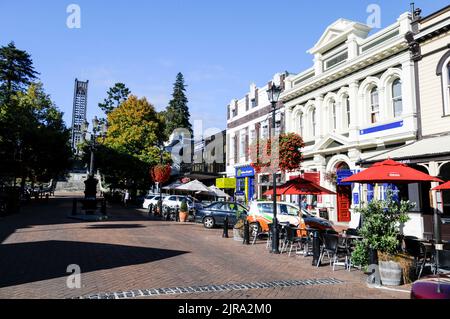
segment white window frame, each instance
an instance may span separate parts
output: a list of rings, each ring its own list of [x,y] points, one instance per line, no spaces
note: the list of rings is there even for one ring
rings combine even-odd
[[[345,116],[346,123],[345,124],[346,129],[349,129],[351,124],[351,110],[350,99],[349,95],[344,95],[343,101]]]
[[[391,88],[391,105],[394,118],[401,117],[403,113],[403,97],[402,82],[400,78],[396,78],[392,83]],[[398,81],[400,85],[400,96],[394,96],[394,83]],[[402,106],[400,114],[396,114],[395,107],[395,103],[400,101]]]
[[[311,111],[311,134],[312,137],[316,137],[317,131],[317,115],[316,110],[314,107]]]
[[[369,104],[370,118],[370,122],[371,124],[375,124],[379,122],[380,120],[380,91],[378,87],[374,85],[369,91]],[[378,104],[375,104],[373,99],[374,93],[375,89],[378,97]],[[377,116],[374,118],[375,113]],[[377,108],[374,107],[376,106]]]

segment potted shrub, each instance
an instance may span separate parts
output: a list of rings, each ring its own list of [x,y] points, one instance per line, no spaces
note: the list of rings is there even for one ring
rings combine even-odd
[[[404,255],[401,254],[400,226],[409,220],[407,212],[416,206],[408,201],[399,201],[395,199],[394,192],[388,188],[385,200],[374,200],[365,207],[358,209],[363,219],[363,224],[359,232],[364,240],[358,242],[352,256],[352,260],[353,264],[365,267],[369,265],[369,258],[370,252],[376,251],[378,256],[380,277],[383,285],[400,285],[403,277],[409,276],[409,269],[410,265]]]
[[[181,203],[179,213],[179,221],[183,223],[187,222],[189,214],[189,211],[188,206],[186,200],[183,200]]]

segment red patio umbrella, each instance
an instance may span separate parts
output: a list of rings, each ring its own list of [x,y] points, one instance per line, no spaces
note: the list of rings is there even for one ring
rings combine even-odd
[[[349,183],[405,183],[428,182],[438,182],[442,183],[443,181],[436,177],[433,177],[429,175],[407,166],[407,165],[389,159],[382,162],[376,163],[369,168],[359,173],[345,179],[342,182]]]
[[[450,190],[450,181],[446,183],[436,187],[431,190],[433,190],[437,191]]]
[[[289,181],[277,188],[277,195],[335,195],[335,193],[313,182],[300,177],[294,179]],[[269,196],[273,195],[273,188],[264,193],[265,196]]]

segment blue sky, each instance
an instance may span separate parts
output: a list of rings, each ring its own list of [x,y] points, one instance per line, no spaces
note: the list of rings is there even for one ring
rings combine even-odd
[[[0,0],[0,46],[15,40],[16,46],[31,53],[34,63],[46,90],[64,113],[65,122],[70,126],[71,120],[74,79],[90,80],[88,103],[88,118],[102,114],[97,106],[106,96],[106,90],[116,82],[124,82],[136,96],[144,96],[160,110],[165,108],[170,98],[176,74],[180,71],[185,75],[192,120],[203,120],[203,129],[212,127],[222,129],[226,127],[226,105],[234,98],[240,98],[248,91],[250,83],[255,82],[258,86],[265,85],[274,73],[282,71],[298,72],[312,66],[312,57],[305,52],[314,45],[329,24],[342,17],[365,23],[369,15],[366,11],[369,4],[375,3],[381,7],[382,27],[389,25],[402,13],[409,10],[409,0],[352,0],[340,1],[322,0],[308,1],[294,0],[260,1],[246,0],[167,0],[163,1],[143,0],[114,1],[100,0],[44,0],[38,1]],[[81,7],[81,29],[70,29],[66,27],[67,6],[73,3]],[[446,6],[449,0],[418,0],[415,4],[423,9],[424,16]]]

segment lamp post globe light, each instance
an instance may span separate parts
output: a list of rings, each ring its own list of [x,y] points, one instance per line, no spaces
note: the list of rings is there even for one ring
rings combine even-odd
[[[271,252],[275,254],[280,254],[279,247],[279,235],[278,231],[277,208],[277,173],[275,169],[273,172],[273,213],[272,236],[272,248]],[[276,121],[275,117],[276,113],[276,109],[279,99],[281,92],[281,87],[271,83],[267,91],[268,95],[268,99],[271,104],[272,108],[272,141],[274,141],[277,136],[276,131]],[[273,154],[273,146],[272,148],[272,156]]]

